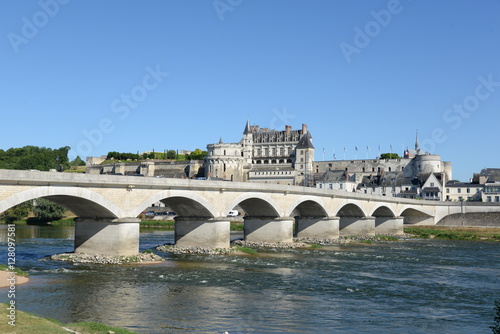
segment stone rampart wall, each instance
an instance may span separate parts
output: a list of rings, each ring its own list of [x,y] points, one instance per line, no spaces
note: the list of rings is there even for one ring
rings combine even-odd
[[[491,213],[483,212],[477,213],[468,213],[464,214],[458,213],[449,215],[445,217],[437,223],[437,225],[444,226],[455,226],[478,227],[500,227],[500,213],[496,213],[492,212]]]

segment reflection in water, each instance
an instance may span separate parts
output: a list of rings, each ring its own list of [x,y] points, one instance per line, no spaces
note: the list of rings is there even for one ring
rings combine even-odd
[[[38,260],[44,255],[67,251],[72,248],[71,227],[57,231],[51,227],[27,227],[16,232],[34,237],[20,240],[19,260],[22,269],[30,270],[32,282],[19,287],[18,301],[20,309],[64,322],[95,321],[128,328],[138,333],[221,333],[225,332],[286,333],[334,332],[343,333],[439,333],[444,332],[463,333],[488,332],[495,296],[499,295],[500,264],[497,260],[500,244],[430,240],[418,240],[367,245],[348,245],[325,247],[318,249],[271,250],[257,255],[226,256],[176,255],[158,253],[168,260],[160,265],[74,265],[56,261]],[[141,233],[141,250],[173,240],[173,232],[155,232]],[[0,293],[0,301],[5,302],[7,297]],[[0,261],[4,261],[6,254],[0,253]]]
[[[72,226],[48,226],[26,225],[16,225],[15,233],[15,237],[17,241],[28,239],[46,238],[55,239],[74,239],[74,232],[75,228]],[[0,224],[0,242],[7,242],[8,238],[8,234],[7,225],[3,224]]]

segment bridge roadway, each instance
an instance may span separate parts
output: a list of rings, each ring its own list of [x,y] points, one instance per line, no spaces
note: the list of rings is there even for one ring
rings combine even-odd
[[[0,213],[22,202],[37,198],[46,198],[66,207],[78,216],[75,228],[75,252],[96,254],[127,255],[139,253],[139,214],[154,202],[161,201],[179,214],[175,219],[175,243],[180,246],[197,246],[211,248],[229,248],[230,234],[228,212],[238,206],[244,211],[244,236],[246,241],[265,242],[291,242],[295,231],[297,237],[334,239],[340,236],[387,234],[403,234],[403,224],[435,224],[450,214],[480,212],[500,212],[500,206],[496,203],[463,203],[416,200],[360,194],[333,190],[271,184],[123,176],[11,170],[0,170]],[[294,221],[296,226],[293,232]]]

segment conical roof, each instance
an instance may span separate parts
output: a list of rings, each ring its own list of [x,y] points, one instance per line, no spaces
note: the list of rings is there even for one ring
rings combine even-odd
[[[308,132],[304,134],[299,141],[296,147],[298,149],[314,149],[314,147],[312,143],[312,138],[309,132]]]
[[[243,134],[247,134],[251,132],[251,128],[250,125],[249,120],[247,120],[245,128]]]

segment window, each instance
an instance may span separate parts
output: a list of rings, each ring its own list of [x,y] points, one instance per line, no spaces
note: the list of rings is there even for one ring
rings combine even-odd
[[[457,191],[459,193],[461,193],[461,188],[458,188]]]
[[[333,184],[329,184],[329,189],[333,189]]]
[[[339,185],[339,189],[343,189],[343,185],[341,182]]]
[[[450,193],[450,189],[448,187],[446,190],[446,193]],[[449,197],[448,195],[447,198]]]
[[[467,188],[467,193],[470,193],[470,188]]]
[[[430,184],[431,187],[434,187],[434,183],[432,181]]]
[[[487,196],[487,200],[485,201],[490,202],[491,202],[492,199],[491,196]]]
[[[495,202],[500,202],[500,196],[495,196]]]
[[[459,196],[458,199],[458,201],[463,201],[463,197],[461,196]]]

